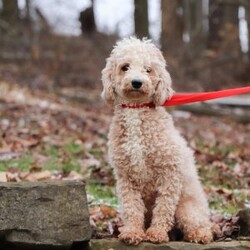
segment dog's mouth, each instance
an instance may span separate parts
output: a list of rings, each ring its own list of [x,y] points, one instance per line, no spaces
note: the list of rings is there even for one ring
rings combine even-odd
[[[133,88],[129,89],[128,88],[125,92],[129,93],[127,94],[132,93],[137,93],[146,94],[144,89],[142,88],[137,89]]]
[[[139,98],[146,95],[145,91],[142,89],[130,89],[125,91],[124,90],[124,95],[129,98],[133,98],[133,99],[135,98]]]
[[[134,93],[132,92],[137,93],[139,92],[140,93],[144,93],[145,92],[139,89],[132,89],[128,91],[130,94],[131,92]]]

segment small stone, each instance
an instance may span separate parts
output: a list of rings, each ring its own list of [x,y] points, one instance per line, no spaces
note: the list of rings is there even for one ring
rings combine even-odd
[[[0,182],[7,182],[7,179],[6,172],[0,172]]]
[[[250,208],[246,208],[248,209],[244,209],[240,211],[239,212],[237,215],[239,217],[239,221],[238,221],[240,228],[239,235],[242,236],[250,236]]]

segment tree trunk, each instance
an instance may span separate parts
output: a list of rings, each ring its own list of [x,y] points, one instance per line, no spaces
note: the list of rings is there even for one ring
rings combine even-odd
[[[94,13],[94,0],[91,0],[92,5],[88,8],[83,11],[80,12],[79,20],[81,24],[81,28],[82,34],[83,36],[87,35],[91,35],[96,32],[96,25]]]
[[[161,1],[162,21],[161,42],[163,52],[166,52],[167,54],[177,52],[177,50],[180,51],[180,49],[183,45],[183,20],[181,16],[177,14],[177,9],[180,8],[181,4],[181,0],[163,0]]]
[[[190,42],[191,28],[192,18],[191,20],[191,15],[190,0],[183,0],[183,11],[184,27],[184,42],[188,43]]]
[[[135,34],[138,38],[149,37],[149,29],[148,10],[148,4],[147,0],[134,0],[134,20],[135,30]]]
[[[212,49],[216,48],[219,46],[220,40],[219,32],[220,28],[219,25],[221,25],[222,21],[222,11],[223,13],[222,6],[219,0],[210,0],[209,3],[209,32],[208,43],[208,47]]]
[[[31,42],[32,44],[33,36],[33,24],[31,14],[31,10],[32,6],[31,4],[31,0],[25,0],[25,15],[23,19],[23,20],[25,27],[23,28],[27,29],[28,35]]]
[[[25,13],[26,11],[25,15],[26,13],[25,18],[26,20],[29,25],[31,24],[31,16],[30,11],[31,13],[30,9],[31,11],[31,0],[25,0]]]
[[[246,19],[248,27],[248,50],[249,64],[249,68],[250,66],[250,3],[246,3],[244,7],[245,7]]]
[[[241,48],[240,49],[239,30],[239,23],[238,16],[239,0],[209,0],[209,30],[208,47],[214,50],[228,52],[232,54],[233,51],[238,54],[240,54]]]
[[[18,4],[18,0],[2,0],[2,4],[1,19],[2,19],[7,23],[10,25],[16,25],[18,23],[19,19],[19,13]],[[12,27],[13,29],[13,26]]]
[[[200,54],[200,53],[204,47],[204,43],[203,22],[203,5],[202,7],[203,1],[201,0],[197,1],[193,0],[184,0],[184,15],[185,33],[188,38],[188,40],[186,48],[187,55],[188,55],[190,59],[195,57]]]
[[[201,0],[198,1],[192,0],[190,1],[191,19],[190,42],[196,42],[201,43],[201,40],[203,40],[203,1]]]
[[[38,19],[40,23],[40,32],[44,34],[49,34],[51,32],[51,28],[48,22],[46,17],[44,15],[42,11],[37,7],[35,7],[35,9]]]

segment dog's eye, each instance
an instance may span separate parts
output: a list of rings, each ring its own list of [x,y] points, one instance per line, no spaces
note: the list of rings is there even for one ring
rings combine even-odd
[[[125,64],[125,65],[121,67],[121,70],[125,72],[129,70],[129,64]]]
[[[147,68],[146,71],[147,73],[151,73],[152,69],[151,68]]]

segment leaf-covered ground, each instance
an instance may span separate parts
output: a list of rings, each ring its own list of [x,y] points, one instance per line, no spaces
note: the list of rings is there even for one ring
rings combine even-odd
[[[69,102],[60,95],[50,99],[21,89],[4,89],[6,83],[0,83],[0,181],[38,181],[54,179],[60,180],[69,179],[81,179],[86,182],[91,218],[91,224],[95,230],[93,237],[105,237],[118,234],[118,228],[121,224],[118,203],[115,194],[115,181],[107,161],[107,134],[112,112],[111,110],[99,101],[99,91],[88,92],[81,89],[85,101],[79,104]],[[249,204],[250,193],[249,189],[250,181],[250,124],[240,124],[229,118],[202,116],[196,116],[186,112],[171,110],[175,121],[176,125],[194,150],[201,179],[208,197],[212,214],[211,218],[219,225],[221,230],[217,235],[217,240],[234,235],[237,230],[237,219],[236,214],[239,209]],[[79,89],[75,92],[79,94]]]

